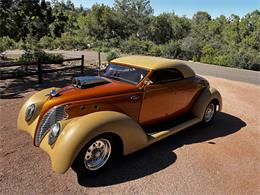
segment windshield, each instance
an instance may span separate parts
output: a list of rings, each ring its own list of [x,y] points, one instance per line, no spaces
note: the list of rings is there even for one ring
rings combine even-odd
[[[147,75],[148,71],[144,69],[132,67],[125,66],[121,65],[113,64],[109,64],[105,70],[103,76],[105,77],[114,79],[130,83],[135,84],[137,84]]]

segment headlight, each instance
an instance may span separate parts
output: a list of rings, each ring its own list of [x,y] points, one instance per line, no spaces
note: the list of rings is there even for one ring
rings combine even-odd
[[[29,119],[30,121],[31,119],[32,118],[35,111],[35,107],[36,109],[35,104],[32,104],[28,106],[26,110],[25,117],[25,119],[28,123]]]
[[[59,134],[61,128],[61,124],[60,123],[56,123],[51,127],[48,139],[48,144],[51,145],[55,142]]]

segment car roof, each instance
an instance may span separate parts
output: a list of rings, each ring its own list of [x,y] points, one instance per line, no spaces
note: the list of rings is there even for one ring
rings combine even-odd
[[[128,65],[136,67],[141,68],[152,70],[157,70],[164,69],[173,68],[178,70],[183,74],[184,78],[195,76],[195,74],[193,70],[187,65],[186,65],[184,61],[171,59],[168,59],[160,57],[145,56],[137,55],[130,55],[132,56],[127,56],[121,57],[111,61],[111,63],[119,64],[124,65]]]

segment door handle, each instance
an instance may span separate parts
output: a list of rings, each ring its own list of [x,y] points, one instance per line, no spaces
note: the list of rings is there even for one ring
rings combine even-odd
[[[135,101],[139,100],[140,98],[140,96],[136,95],[133,96],[132,97],[131,95],[130,100]]]

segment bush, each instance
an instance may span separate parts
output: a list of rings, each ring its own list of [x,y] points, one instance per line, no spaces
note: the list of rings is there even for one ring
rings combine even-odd
[[[47,53],[42,50],[33,50],[35,51],[27,50],[18,60],[18,62],[35,62],[39,60],[42,62],[52,62],[59,61],[63,60],[63,56],[60,54],[53,54]]]
[[[260,69],[260,55],[258,51],[257,50],[246,48],[248,49],[241,49],[238,53],[236,57],[237,60],[238,58],[237,64],[239,68],[241,68],[246,69],[259,71]]]
[[[223,52],[218,54],[216,50],[215,51],[212,47],[206,46],[204,46],[202,50],[202,56],[200,60],[201,62],[210,64],[214,64],[224,66],[246,69],[259,71],[260,69],[260,55],[257,50],[252,49],[248,48],[242,48],[238,51],[234,49],[231,48],[229,52],[224,54]]]
[[[107,53],[108,52],[110,52],[110,49],[105,41],[103,41],[97,40],[93,42],[92,47],[93,47],[95,51]]]
[[[117,58],[121,56],[120,55],[118,51],[114,50],[110,51],[107,55],[107,58],[106,58],[108,62],[112,61],[112,60]]]
[[[157,45],[155,44],[151,46],[149,51],[149,55],[156,56],[162,56],[163,55],[164,45]]]
[[[5,37],[0,37],[0,53],[4,52],[5,50],[14,48],[15,46],[15,41],[7,36],[3,36]]]
[[[163,54],[161,54],[165,57],[169,58],[173,58],[173,59],[178,57],[181,52],[180,43],[180,42],[172,40],[167,44],[166,44],[164,48],[163,49]]]
[[[47,36],[45,36],[41,38],[39,42],[39,46],[40,48],[49,49],[56,49],[60,46],[56,44],[59,42],[57,41],[51,37]]]
[[[134,37],[130,37],[130,39],[126,41],[122,42],[120,48],[123,53],[140,54],[148,54],[150,49],[152,46],[153,45],[152,42],[139,40],[139,39]]]
[[[218,55],[220,56],[216,56],[212,58],[207,61],[206,59],[205,62],[206,63],[218,65],[225,66],[231,66],[230,63],[232,63],[232,57],[229,55]]]
[[[64,49],[70,50],[73,49],[80,49],[78,50],[87,49],[93,47],[94,40],[95,39],[87,36],[85,36],[75,35],[71,33],[63,33],[61,37],[62,38],[60,38],[56,40],[59,44],[59,48]]]
[[[91,48],[94,48],[94,50],[101,52],[107,53],[111,51],[111,48],[119,48],[121,46],[122,42],[122,40],[121,39],[116,37],[117,38],[113,38],[105,40],[92,40]]]

